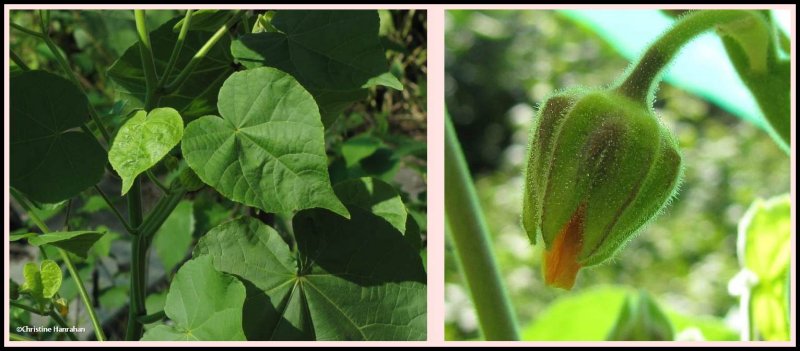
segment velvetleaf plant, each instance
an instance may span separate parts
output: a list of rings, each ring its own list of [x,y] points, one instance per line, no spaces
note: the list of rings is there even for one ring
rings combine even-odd
[[[648,223],[654,220],[675,195],[680,184],[683,165],[681,153],[674,136],[660,121],[653,108],[655,93],[663,71],[683,45],[707,30],[716,29],[737,72],[760,106],[768,132],[782,149],[788,152],[789,118],[789,105],[788,39],[779,32],[768,11],[690,11],[678,19],[673,26],[647,48],[642,55],[617,81],[606,88],[575,87],[551,94],[540,106],[529,136],[521,224],[532,243],[544,245],[543,272],[545,284],[571,290],[580,269],[608,262]],[[488,340],[518,340],[520,336],[515,315],[493,257],[491,240],[453,124],[447,116],[446,131],[446,214],[460,269],[469,288],[479,321],[482,336]]]
[[[775,46],[767,44],[773,42],[771,28],[760,11],[698,11],[683,16],[668,32],[653,43],[639,60],[609,89],[591,89],[577,88],[554,94],[543,102],[531,132],[523,208],[522,223],[532,243],[540,236],[545,244],[543,271],[546,284],[570,290],[581,268],[600,264],[610,259],[668,204],[677,191],[682,177],[682,157],[674,136],[661,122],[653,109],[655,94],[662,72],[683,45],[699,34],[713,28],[719,28],[729,52],[733,51],[742,56],[731,58],[747,82],[773,72],[778,76],[783,70]],[[776,130],[787,131],[784,111],[775,112],[761,106]],[[751,88],[764,82],[764,78],[758,78],[759,83],[748,84]],[[770,89],[784,89],[780,84]]]
[[[342,117],[355,103],[407,88],[397,75],[390,73],[386,58],[413,61],[385,50],[381,40],[409,42],[399,33],[382,33],[378,11],[279,11],[187,10],[184,15],[165,20],[152,31],[148,25],[164,12],[133,10],[136,39],[105,72],[115,88],[117,102],[111,113],[122,118],[117,125],[91,103],[81,79],[50,35],[57,12],[37,11],[38,32],[13,23],[13,29],[44,42],[63,74],[31,68],[14,52],[11,84],[11,193],[40,233],[29,230],[11,234],[11,240],[39,247],[44,260],[25,264],[23,283],[14,289],[12,307],[48,317],[59,326],[66,326],[68,296],[75,287],[99,341],[107,340],[109,328],[94,309],[111,301],[110,292],[119,291],[128,297],[119,306],[127,318],[126,329],[113,335],[125,340],[426,340],[426,277],[419,207],[391,181],[395,172],[371,171],[364,166],[376,150],[400,139],[413,147],[413,141],[369,131],[362,120]],[[130,252],[129,272],[113,277],[103,296],[95,279],[92,291],[83,283],[120,236],[103,226],[79,230],[71,228],[80,214],[97,212],[100,207],[112,212],[129,236]],[[355,139],[374,138],[380,142],[354,161],[340,144],[359,131]],[[165,292],[153,292],[150,251],[162,263],[169,286]],[[43,209],[67,207],[64,230],[50,230]],[[146,214],[145,180],[160,191],[160,197]],[[331,159],[347,166],[332,183]],[[87,201],[78,209],[90,186],[98,194],[96,203]],[[393,16],[410,24],[420,20],[412,12]],[[127,218],[117,208],[114,199],[127,200]],[[108,179],[119,186],[117,194],[106,194]],[[62,264],[70,271],[62,284]],[[27,340],[29,336],[14,334],[12,340]],[[67,332],[66,337],[77,340],[75,333]]]

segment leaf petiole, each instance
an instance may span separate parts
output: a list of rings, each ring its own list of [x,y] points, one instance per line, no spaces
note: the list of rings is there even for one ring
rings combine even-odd
[[[177,60],[183,47],[186,36],[191,25],[191,21],[193,12],[192,10],[187,10],[183,21],[181,29],[171,55],[168,62],[165,70],[158,82],[157,89],[163,88],[168,78],[174,69]]]
[[[113,204],[107,196],[99,187],[100,186],[95,185],[94,188],[101,196],[106,203],[112,210],[112,211],[120,221],[123,225],[128,233],[132,235],[137,235],[137,231],[136,228],[131,227],[119,211]]]
[[[207,40],[207,41],[197,52],[174,80],[163,88],[164,93],[168,94],[178,89],[188,78],[200,62],[205,57],[208,52],[228,31],[238,20],[244,12],[238,9],[229,20],[215,32],[213,36]]]

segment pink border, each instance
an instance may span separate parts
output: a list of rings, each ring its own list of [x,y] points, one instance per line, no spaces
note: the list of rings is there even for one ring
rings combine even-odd
[[[422,342],[140,342],[35,342],[14,342],[12,346],[27,347],[76,346],[80,347],[113,346],[300,346],[500,346],[678,346],[796,346],[796,277],[792,274],[791,321],[791,342],[555,342],[444,342],[444,154],[443,147],[444,125],[444,11],[454,9],[511,9],[544,10],[578,8],[585,9],[776,9],[791,10],[791,41],[796,44],[796,5],[557,5],[429,5],[425,4],[319,5],[261,5],[239,4],[209,5],[142,5],[132,4],[110,5],[57,5],[51,4],[29,5],[5,5],[4,12],[5,62],[9,62],[9,9],[57,9],[183,9],[194,8],[249,9],[267,8],[282,9],[419,9],[428,11],[428,92],[428,189],[428,219],[429,233],[439,233],[428,237],[428,342]],[[4,70],[4,167],[5,209],[10,207],[9,184],[9,72],[7,64]],[[796,142],[796,120],[792,117],[791,157],[792,233],[796,235],[796,157],[794,146]],[[9,347],[9,315],[6,311],[4,315],[4,346]],[[796,272],[796,236],[792,235],[791,271]],[[9,253],[7,245],[4,254],[4,280],[9,280]],[[792,96],[796,95],[796,60],[791,63],[792,81]],[[4,209],[4,240],[8,243],[9,212]],[[9,291],[4,287],[4,310],[8,311]],[[792,116],[796,116],[796,102],[794,98],[791,107]],[[791,56],[796,58],[796,45],[792,45]]]

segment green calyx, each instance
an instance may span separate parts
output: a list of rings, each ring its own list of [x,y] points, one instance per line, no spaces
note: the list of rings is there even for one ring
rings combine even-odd
[[[578,270],[583,267],[596,265],[609,259],[669,202],[679,186],[682,170],[681,156],[673,136],[648,107],[615,91],[573,89],[553,95],[543,104],[531,133],[523,209],[523,225],[533,244],[540,235],[546,247],[544,267],[545,280],[548,284],[568,289],[572,287]]]

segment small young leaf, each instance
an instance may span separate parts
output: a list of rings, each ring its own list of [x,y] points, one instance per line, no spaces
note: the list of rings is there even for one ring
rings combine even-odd
[[[103,176],[106,154],[93,135],[74,130],[89,120],[87,97],[69,81],[56,75],[42,71],[28,71],[10,79],[10,181],[12,186],[24,193],[33,201],[50,203],[57,202],[73,197],[85,189],[97,183]]]
[[[41,268],[32,262],[27,263],[23,268],[23,273],[25,281],[19,290],[20,293],[27,294],[33,298],[41,307],[56,294],[61,286],[62,280],[62,273],[60,268],[57,263],[51,260],[44,260],[41,264]]]
[[[785,274],[790,271],[791,251],[791,198],[788,193],[765,201],[759,199],[753,203],[739,223],[738,254],[741,265],[746,270],[757,276],[757,284],[752,287],[751,306],[754,313],[752,322],[765,340],[788,340],[790,332],[785,312],[789,307],[787,300],[787,294]]]
[[[326,126],[333,122],[340,112],[353,102],[366,96],[366,88],[381,84],[399,90],[403,89],[402,85],[393,75],[383,75],[388,71],[384,50],[378,37],[379,17],[376,11],[298,11],[282,10],[277,13],[270,23],[281,32],[270,32],[246,34],[231,44],[231,52],[240,63],[249,68],[265,66],[278,68],[294,76],[315,98]]]
[[[264,67],[235,73],[226,81],[220,91],[219,110],[222,117],[205,116],[187,125],[181,147],[186,161],[201,180],[232,200],[270,212],[288,214],[297,210],[317,207],[329,209],[343,216],[348,216],[348,211],[335,196],[329,180],[324,143],[324,132],[317,108],[311,95],[291,76],[274,68]]]
[[[32,245],[39,246],[47,244],[55,246],[65,250],[85,259],[87,258],[87,254],[94,243],[103,237],[104,233],[95,231],[73,231],[69,232],[53,232],[28,238],[28,242]]]
[[[173,325],[161,324],[145,332],[142,340],[158,340],[181,341],[197,340],[208,341],[228,341],[245,340],[242,325],[242,310],[245,299],[245,286],[233,276],[217,272],[212,264],[212,258],[207,256],[193,259],[182,266],[176,275],[169,289],[164,310],[166,314],[174,323]]]
[[[62,281],[62,273],[61,269],[57,263],[51,260],[44,260],[41,265],[42,294],[44,298],[49,299],[53,298],[60,288]]]
[[[30,262],[23,267],[23,271],[24,281],[19,291],[22,293],[31,295],[35,299],[41,299],[43,294],[43,289],[41,275],[39,268],[36,263]]]
[[[111,165],[119,174],[122,179],[122,196],[127,193],[138,175],[148,170],[161,160],[173,147],[179,143],[183,135],[183,121],[180,115],[174,108],[156,108],[148,113],[141,111],[136,112],[120,129],[115,138],[108,155]]]
[[[59,314],[62,318],[66,318],[69,312],[69,305],[67,300],[62,297],[54,301],[54,306]]]

